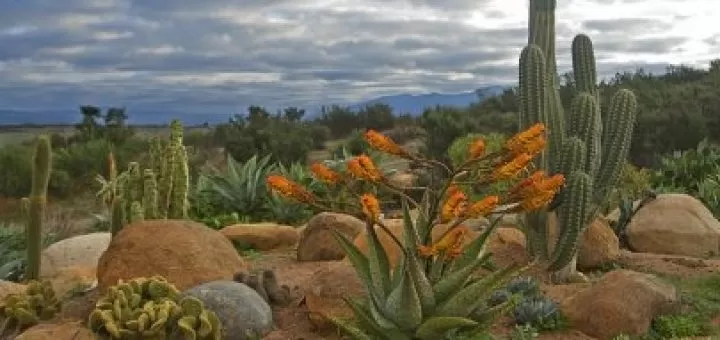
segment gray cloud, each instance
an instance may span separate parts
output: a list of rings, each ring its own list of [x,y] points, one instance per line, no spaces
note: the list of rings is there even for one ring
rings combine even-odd
[[[443,92],[466,91],[485,85],[513,83],[516,79],[518,55],[526,40],[525,12],[510,15],[502,8],[504,1],[373,0],[338,1],[337,7],[321,7],[316,0],[209,0],[205,1],[173,0],[142,1],[138,0],[12,0],[0,4],[0,46],[11,47],[0,50],[0,109],[74,109],[80,104],[125,105],[132,111],[152,112],[165,111],[227,114],[251,103],[273,107],[289,105],[300,106],[352,102],[376,96],[408,92]],[[691,38],[669,34],[661,38],[634,36],[631,32],[662,33],[672,29],[670,23],[645,19],[601,19],[583,20],[582,28],[592,35],[600,63],[598,68],[604,76],[642,66],[642,61],[615,64],[602,62],[621,54],[672,54]],[[557,25],[560,71],[569,69],[569,43],[577,29],[576,20],[560,19]],[[496,20],[503,24],[469,23],[470,13],[481,9],[487,20]]]

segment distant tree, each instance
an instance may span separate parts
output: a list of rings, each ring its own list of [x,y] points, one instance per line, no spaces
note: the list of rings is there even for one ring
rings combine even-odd
[[[78,132],[77,139],[81,141],[86,141],[95,139],[99,137],[101,128],[100,123],[99,125],[98,120],[102,117],[100,108],[95,106],[88,105],[84,105],[79,107],[82,115],[82,119],[80,123],[75,125]]]

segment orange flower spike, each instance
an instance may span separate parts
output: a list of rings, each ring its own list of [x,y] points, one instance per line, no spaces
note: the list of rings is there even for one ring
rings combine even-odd
[[[284,197],[291,198],[304,203],[309,203],[315,200],[314,195],[300,185],[280,175],[271,175],[266,178],[266,182],[269,188]]]
[[[493,180],[503,180],[510,179],[514,177],[529,164],[532,159],[532,156],[526,153],[521,153],[509,162],[500,166],[493,171],[492,176]]]
[[[468,207],[463,213],[464,217],[472,218],[476,218],[485,216],[489,214],[499,205],[500,199],[498,196],[492,195],[493,196],[488,196],[480,200],[475,202]]]
[[[539,183],[545,179],[545,172],[542,170],[537,170],[532,174],[518,183],[508,191],[508,199],[512,200],[517,199],[523,197],[528,190],[532,190],[537,183]]]
[[[539,185],[540,190],[550,191],[556,193],[565,183],[565,178],[563,174],[556,174],[548,178],[545,178]]]
[[[374,182],[379,182],[382,178],[382,173],[378,170],[369,156],[365,154],[362,154],[356,157],[360,165],[363,170],[364,178],[368,180]]]
[[[418,251],[421,256],[426,257],[436,255],[441,251],[445,251],[449,253],[449,255],[458,254],[461,252],[457,250],[461,248],[466,236],[470,231],[468,227],[464,225],[459,225],[449,231],[439,240],[431,246],[420,246]]]
[[[362,211],[369,220],[376,223],[379,219],[380,213],[380,207],[379,202],[375,196],[369,193],[364,193],[360,198],[360,202],[362,207]]]
[[[365,174],[365,173],[364,169],[360,163],[359,159],[356,157],[351,159],[350,159],[346,165],[347,171],[349,173],[353,176],[357,178],[364,178]]]
[[[450,220],[454,217],[458,216],[459,212],[463,209],[463,204],[467,199],[466,194],[456,187],[453,190],[451,195],[446,199],[441,209],[441,222],[446,222]]]
[[[380,133],[375,130],[370,129],[365,132],[364,138],[370,146],[380,151],[386,152],[386,153],[402,157],[409,157],[409,153],[388,137]]]
[[[485,152],[486,148],[486,144],[484,138],[480,137],[479,137],[472,142],[468,149],[468,155],[469,159],[475,159],[481,157]]]
[[[342,179],[341,175],[320,162],[316,162],[311,165],[311,171],[316,178],[327,183],[334,184],[339,183]]]
[[[535,141],[542,139],[544,142],[544,136],[545,128],[542,123],[537,123],[524,131],[518,133],[508,140],[506,142],[504,147],[512,153],[510,154],[516,155],[522,153],[529,153],[527,149],[529,144],[530,146]]]

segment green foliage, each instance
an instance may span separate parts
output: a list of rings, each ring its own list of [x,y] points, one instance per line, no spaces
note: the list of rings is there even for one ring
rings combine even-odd
[[[448,160],[447,151],[451,144],[458,138],[466,135],[474,130],[470,117],[467,113],[460,109],[437,107],[424,110],[421,120],[421,126],[426,132],[425,147],[426,149],[424,153],[430,157],[446,161]]]
[[[532,340],[536,339],[539,335],[538,330],[534,328],[531,324],[523,324],[521,325],[519,324],[514,327],[510,336],[510,340]]]
[[[651,325],[650,336],[657,339],[673,339],[707,335],[706,330],[706,326],[696,315],[662,315],[654,319]]]
[[[500,151],[502,148],[506,138],[503,134],[495,133],[484,134],[476,133],[471,133],[457,139],[449,146],[447,153],[453,166],[458,166],[467,160],[469,147],[473,141],[480,137],[484,138],[486,145],[486,153],[491,153]],[[507,182],[498,182],[490,185],[484,194],[499,194],[507,191],[511,184]]]
[[[644,197],[635,208],[633,199],[622,199],[619,205],[619,211],[620,213],[617,221],[611,221],[610,226],[618,238],[621,246],[625,248],[629,248],[629,244],[627,240],[627,228],[633,216],[645,205],[656,198],[656,194],[653,192],[646,192]]]
[[[216,314],[212,311],[205,308],[203,303],[198,298],[187,296],[183,297],[177,289],[163,277],[156,276],[151,278],[137,278],[127,282],[120,281],[117,285],[109,288],[106,295],[99,299],[88,320],[89,328],[94,332],[115,339],[168,339],[182,336],[187,339],[207,340],[211,339],[218,340],[222,338],[222,327]]]
[[[312,211],[303,205],[281,199],[273,193],[268,192],[264,179],[271,173],[279,173],[314,188],[318,188],[321,184],[315,181],[309,172],[297,163],[287,167],[281,164],[272,164],[269,155],[262,158],[254,156],[244,163],[240,163],[228,155],[225,170],[214,169],[209,173],[200,175],[191,197],[194,218],[201,221],[211,221],[211,227],[222,227],[226,223],[215,223],[214,220],[220,217],[235,214],[245,222],[274,221],[281,223],[296,224],[300,223],[311,217]]]
[[[4,225],[0,223],[0,280],[16,282],[21,282],[25,281],[25,270],[27,266],[27,234],[24,227],[20,227],[10,224]],[[42,249],[59,240],[56,234],[45,232],[42,239]]]
[[[679,152],[673,155],[662,158],[662,167],[653,174],[651,181],[653,186],[660,192],[666,192],[670,191],[686,193],[699,199],[711,210],[716,217],[720,217],[720,146],[708,142],[708,140],[702,140],[695,149]]]
[[[557,304],[548,297],[540,296],[533,296],[524,298],[513,310],[513,318],[515,323],[519,325],[530,325],[534,328],[540,331],[549,330],[555,330],[564,327],[564,318]]]
[[[620,174],[620,178],[616,187],[612,192],[602,210],[603,213],[607,214],[622,204],[623,200],[633,200],[642,198],[652,187],[651,180],[652,174],[651,170],[637,167],[626,161]]]
[[[61,301],[56,296],[50,281],[39,281],[33,280],[28,283],[25,293],[17,294],[10,294],[4,297],[0,303],[0,332],[0,336],[4,336],[17,335],[23,330],[32,326],[44,320],[49,320],[59,312],[61,307]]]

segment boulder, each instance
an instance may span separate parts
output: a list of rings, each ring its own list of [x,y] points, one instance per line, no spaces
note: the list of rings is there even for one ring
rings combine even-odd
[[[562,301],[561,308],[573,328],[577,329],[588,335],[601,339],[611,339],[617,335],[624,334],[633,336],[647,333],[654,317],[672,312],[679,306],[679,296],[674,286],[663,281],[654,275],[626,270],[616,270],[606,274],[595,284]]]
[[[307,290],[305,293],[305,301],[308,311],[308,317],[311,323],[315,326],[317,330],[324,330],[331,329],[335,326],[327,319],[331,317],[342,318],[350,318],[354,316],[353,312],[347,305],[343,299],[363,296],[365,293],[365,287],[358,277],[354,268],[349,262],[343,261],[337,261],[339,262],[329,263],[327,267],[321,269],[314,273],[310,279]]]
[[[273,316],[271,308],[265,300],[254,290],[244,284],[232,281],[214,281],[201,284],[186,291],[183,294],[195,297],[203,301],[205,307],[215,312],[223,325],[223,340],[240,340],[253,339],[253,335],[262,336],[270,332],[273,326]]]
[[[618,259],[620,255],[620,247],[619,240],[605,218],[598,217],[588,226],[582,236],[581,246],[578,250],[578,255],[577,268],[581,270],[590,270],[612,262]],[[558,235],[557,222],[557,218],[555,214],[550,214],[549,220],[548,237],[551,240],[557,240]],[[554,244],[549,249],[554,249]]]
[[[649,202],[634,215],[627,227],[627,238],[629,246],[633,251],[660,254],[693,256],[691,257],[704,258],[720,255],[720,223],[702,202],[686,194],[659,194],[655,200]]]
[[[183,220],[147,220],[126,225],[112,240],[108,248],[101,256],[97,267],[98,287],[102,291],[118,283],[119,279],[128,280],[139,277],[163,276],[181,290],[206,282],[218,280],[232,280],[234,274],[246,268],[246,263],[239,255],[229,240],[220,233],[200,223]]]
[[[366,227],[364,222],[350,215],[338,213],[326,212],[322,212],[310,219],[305,227],[301,232],[297,250],[297,257],[298,261],[331,261],[343,259],[345,255],[342,249],[337,243],[332,231],[335,230],[343,234],[351,240]]]
[[[225,227],[220,232],[237,245],[250,248],[261,251],[293,247],[297,244],[299,237],[298,231],[293,226],[280,225],[272,223],[261,223],[257,224],[237,224]]]
[[[75,236],[65,239],[52,244],[43,250],[41,254],[41,262],[40,277],[43,278],[55,276],[57,271],[69,267],[96,267],[99,259],[102,254],[107,248],[111,240],[111,233],[102,232]]]
[[[82,340],[94,340],[98,338],[84,325],[85,321],[78,321],[76,322],[68,322],[56,324],[39,324],[29,328],[13,339],[17,340],[59,340],[63,339]]]

